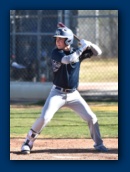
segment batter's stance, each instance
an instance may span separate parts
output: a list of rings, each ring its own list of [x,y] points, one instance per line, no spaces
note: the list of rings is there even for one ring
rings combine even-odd
[[[73,110],[84,119],[85,122],[88,123],[89,128],[91,136],[95,144],[94,143],[94,148],[99,151],[106,152],[109,150],[103,145],[103,141],[100,134],[99,127],[96,115],[92,112],[90,108],[83,98],[82,98],[77,90],[79,79],[79,75],[80,65],[83,59],[88,58],[94,55],[95,56],[100,55],[102,52],[98,46],[90,42],[83,39],[79,42],[81,46],[79,48],[75,49],[70,45],[73,43],[74,38],[73,33],[69,28],[65,27],[63,28],[58,28],[55,33],[54,37],[56,45],[56,48],[53,49],[51,57],[53,74],[54,72],[53,86],[47,99],[43,108],[40,116],[35,122],[28,133],[26,138],[21,148],[21,152],[24,154],[29,154],[33,146],[35,140],[42,130],[52,118],[53,116],[60,108],[65,107],[71,108]]]

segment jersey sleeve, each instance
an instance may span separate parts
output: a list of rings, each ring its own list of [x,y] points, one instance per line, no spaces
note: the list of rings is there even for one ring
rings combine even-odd
[[[51,58],[51,59],[57,61],[57,62],[61,62],[61,60],[65,55],[63,51],[61,50],[55,49],[52,51]]]
[[[91,49],[88,49],[84,51],[80,57],[80,62],[84,60],[84,59],[91,58],[92,55],[93,57],[93,53]]]
[[[55,49],[53,50],[51,58],[54,62],[65,64],[68,64],[75,63],[79,62],[79,57],[82,53],[78,48],[77,50],[72,48],[70,52],[69,50],[68,53],[66,50],[66,54],[63,50]]]

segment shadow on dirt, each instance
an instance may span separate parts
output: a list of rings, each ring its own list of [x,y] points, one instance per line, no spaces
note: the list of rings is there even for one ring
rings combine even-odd
[[[100,152],[94,149],[51,149],[37,150],[32,150],[31,153],[32,154],[40,153],[38,154],[42,153],[57,154],[61,154],[59,153],[63,154],[66,154],[71,153],[69,154],[74,153],[72,154],[76,153],[74,154],[79,153],[101,153],[114,154],[118,154],[118,149],[116,148],[111,148],[113,149],[109,149],[108,152]],[[23,154],[19,151],[11,151],[9,152],[15,154],[19,155],[21,155]]]

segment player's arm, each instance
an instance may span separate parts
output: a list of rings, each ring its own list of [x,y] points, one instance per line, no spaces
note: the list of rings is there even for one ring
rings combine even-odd
[[[79,57],[82,57],[82,59],[80,59],[80,61],[81,61],[86,58],[90,58],[92,55],[96,56],[101,54],[102,52],[100,48],[96,45],[90,42],[91,41],[87,41],[83,39],[80,41],[80,46],[73,54],[67,55],[62,58],[61,63],[67,64],[72,63],[76,63],[78,60],[79,62]],[[87,49],[87,51],[84,55],[84,53]],[[83,53],[83,57],[81,56]]]
[[[79,57],[82,53],[79,49],[77,50],[73,53],[69,55],[64,55],[61,60],[61,63],[66,64],[75,63],[79,61]]]
[[[80,60],[80,62],[84,60],[84,59],[91,58],[93,55],[93,53],[91,49],[86,49],[81,55],[79,58]]]
[[[65,55],[62,59],[61,62],[65,64],[74,63],[75,63],[80,60],[79,59],[79,58],[84,51],[88,48],[90,47],[90,42],[85,40],[81,40],[80,43],[80,47],[73,53],[69,55]]]
[[[100,48],[95,44],[91,43],[90,46],[91,51],[92,51],[94,56],[97,56],[102,54],[102,52]]]
[[[79,61],[79,56],[81,56],[85,51],[86,50],[87,50],[87,54],[84,54],[83,58],[86,57],[86,58],[90,58],[92,55],[97,56],[102,54],[102,52],[100,48],[95,44],[94,44],[89,41],[87,41],[83,39],[80,41],[80,45],[81,45],[73,54],[67,55],[62,58],[61,62],[65,64],[74,63],[78,61]]]
[[[83,38],[80,42],[81,47],[80,48],[81,51],[83,52],[87,49],[92,51],[93,55],[96,56],[103,54],[102,53],[101,49],[95,44],[92,43],[92,42],[84,40]],[[87,45],[87,46],[86,47],[86,45]]]
[[[59,62],[63,64],[66,64],[75,63],[79,61],[79,58],[85,49],[89,46],[88,42],[84,41],[85,42],[81,41],[82,43],[82,44],[77,50],[72,53],[68,55],[65,54],[63,50],[61,50],[57,49],[57,48],[52,51],[52,53],[51,57],[54,63],[54,61],[55,61],[54,65],[57,61],[59,64]]]
[[[88,45],[88,47],[86,49],[84,48],[85,49],[82,53],[80,57],[80,62],[84,60],[84,59],[91,58],[93,56],[97,56],[102,54],[102,51],[101,50],[97,45],[85,40],[81,40],[82,47],[85,43],[85,41]]]
[[[65,54],[63,50],[54,49],[51,56],[51,59],[55,61],[56,62],[64,64],[77,63],[75,62],[79,61],[79,57],[82,53],[82,51],[78,49],[72,53],[68,55]]]

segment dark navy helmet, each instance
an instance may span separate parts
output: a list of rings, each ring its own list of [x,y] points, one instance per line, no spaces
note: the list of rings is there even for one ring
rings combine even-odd
[[[73,39],[74,39],[73,33],[69,28],[65,27],[60,27],[62,28],[58,28],[56,31],[54,36],[52,37],[57,37],[66,38],[65,44],[67,45],[71,45],[73,43]]]

